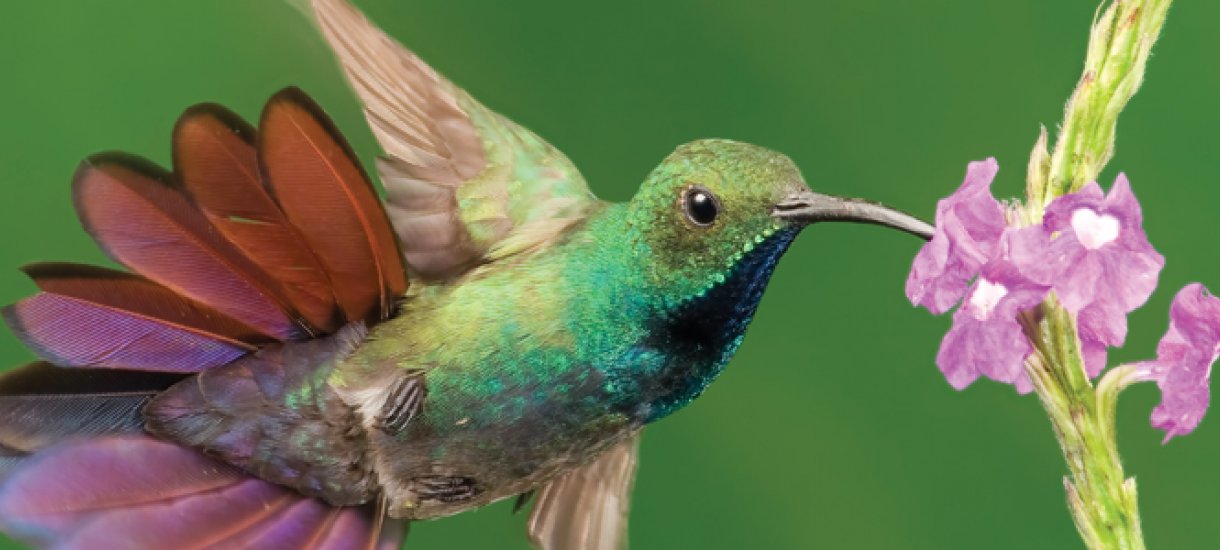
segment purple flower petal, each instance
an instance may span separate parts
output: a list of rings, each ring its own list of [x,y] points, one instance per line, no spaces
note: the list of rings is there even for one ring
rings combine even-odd
[[[954,314],[952,327],[943,340],[936,361],[951,385],[959,390],[969,385],[981,375],[1006,383],[1015,384],[1022,393],[1029,391],[1031,386],[1023,368],[1024,361],[1032,349],[1017,319],[1018,313],[1041,303],[1049,289],[1022,276],[1016,267],[1004,261],[993,261],[982,268],[981,272],[962,305]]]
[[[1022,270],[1038,281],[1052,284],[1061,303],[1074,315],[1095,302],[1104,301],[1114,305],[1107,313],[1124,315],[1142,305],[1155,289],[1159,272],[1165,263],[1163,257],[1152,248],[1142,228],[1142,214],[1125,175],[1120,174],[1108,196],[1103,196],[1100,187],[1093,182],[1077,193],[1060,197],[1047,207],[1043,225],[1048,234],[1059,234],[1051,240],[1039,262],[1021,265]],[[1121,332],[1112,327],[1097,329],[1112,335],[1121,334],[1125,338],[1125,320]],[[1114,324],[1113,320],[1096,318],[1092,320]],[[1119,340],[1104,342],[1112,346],[1123,343]]]
[[[1125,175],[1120,174],[1109,194],[1105,195],[1096,183],[1090,183],[1077,193],[1061,196],[1048,206],[1041,226],[1011,230],[1007,236],[1008,258],[1033,280],[1052,286],[1064,307],[1076,316],[1086,369],[1090,376],[1096,376],[1105,366],[1106,348],[1123,345],[1127,332],[1127,314],[1142,305],[1155,289],[1164,258],[1151,247],[1142,228],[1142,213]]]
[[[922,305],[934,314],[944,313],[961,299],[979,268],[992,259],[1005,227],[1005,219],[1003,207],[991,194],[990,185],[998,169],[995,158],[970,163],[963,183],[952,195],[938,202],[934,237],[923,247],[915,259],[906,286],[906,295],[914,305]]]
[[[1170,326],[1157,348],[1157,359],[1140,365],[1145,379],[1155,380],[1162,393],[1162,402],[1152,411],[1151,422],[1153,426],[1166,432],[1165,443],[1174,436],[1187,434],[1195,429],[1205,413],[1209,403],[1209,383],[1212,364],[1220,357],[1220,298],[1211,295],[1201,284],[1193,283],[1183,288],[1175,297],[1170,309]]]
[[[1096,340],[1086,339],[1082,337],[1080,351],[1084,364],[1087,375],[1091,378],[1096,377],[1106,366],[1108,359],[1108,354],[1106,345]]]
[[[1095,377],[1105,368],[1107,360],[1107,347],[1121,345],[1127,333],[1127,314],[1112,302],[1098,301],[1086,307],[1077,314],[1077,330],[1081,343],[1081,353],[1084,360],[1086,371],[1089,377]]]

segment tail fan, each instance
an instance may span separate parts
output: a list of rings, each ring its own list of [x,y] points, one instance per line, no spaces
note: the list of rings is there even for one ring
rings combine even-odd
[[[111,153],[92,157],[82,165],[74,182],[74,198],[83,225],[108,255],[134,273],[70,264],[38,264],[25,268],[42,292],[3,310],[4,318],[16,335],[45,360],[0,376],[0,529],[40,548],[148,548],[397,549],[406,533],[403,522],[385,522],[377,506],[334,507],[250,475],[196,451],[157,439],[146,432],[143,410],[149,400],[183,378],[228,363],[268,345],[334,334],[350,322],[376,322],[389,317],[408,284],[395,238],[375,191],[344,139],[316,105],[297,89],[274,95],[264,113],[260,133],[225,109],[208,104],[187,110],[174,130],[174,173],[132,156]]]

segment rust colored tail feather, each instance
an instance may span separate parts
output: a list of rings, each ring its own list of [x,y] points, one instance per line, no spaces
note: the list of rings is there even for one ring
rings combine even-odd
[[[383,525],[375,506],[336,508],[258,479],[188,449],[157,440],[144,430],[143,404],[175,380],[237,359],[266,345],[329,335],[352,321],[372,323],[388,318],[408,286],[398,244],[377,194],[353,152],[320,108],[301,91],[292,87],[272,97],[264,111],[259,132],[219,105],[200,105],[187,111],[174,129],[173,174],[134,156],[112,153],[90,157],[78,172],[72,193],[84,228],[110,257],[134,273],[70,264],[36,264],[25,269],[42,292],[2,311],[14,333],[47,361],[0,378],[0,529],[35,545],[64,549],[197,543],[205,532],[219,545],[290,549],[397,548],[404,535],[401,523]]]
[[[323,333],[335,332],[344,322],[342,312],[338,308],[330,279],[298,229],[290,223],[272,197],[259,172],[256,131],[241,118],[219,105],[204,104],[190,108],[179,120],[174,130],[173,151],[175,175],[200,209],[222,235],[265,269],[272,278],[281,283],[289,301],[311,325]]]
[[[297,88],[287,88],[271,98],[262,114],[258,157],[265,179],[290,222],[303,230],[305,240],[313,249],[331,277],[337,299],[349,320],[385,318],[392,313],[396,300],[406,290],[407,282],[396,238],[384,209],[360,163],[328,117],[310,98]]]

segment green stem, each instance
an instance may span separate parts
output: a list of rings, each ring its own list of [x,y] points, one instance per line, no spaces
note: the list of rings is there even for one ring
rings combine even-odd
[[[1124,365],[1110,369],[1103,377],[1096,388],[1097,400],[1097,408],[1103,416],[1104,427],[1110,431],[1105,435],[1111,439],[1116,437],[1113,430],[1116,420],[1117,397],[1120,391],[1135,382],[1143,380],[1140,376],[1139,371],[1135,365]]]
[[[1107,374],[1096,390],[1085,372],[1074,318],[1052,296],[1041,307],[1042,317],[1023,316],[1022,323],[1036,349],[1026,366],[1036,392],[1049,417],[1067,464],[1069,474],[1064,479],[1069,507],[1081,537],[1089,549],[1143,550],[1135,480],[1126,478],[1118,455],[1114,428],[1117,393],[1136,376],[1134,367],[1120,367]],[[1027,178],[1028,202],[1022,217],[1024,223],[1038,223],[1046,206],[1060,195],[1074,192],[1095,179],[1113,154],[1117,117],[1142,82],[1151,47],[1159,35],[1172,0],[1114,0],[1100,7],[1092,28],[1083,75],[1066,106],[1064,119],[1053,151],[1048,151],[1047,131],[1043,128],[1031,156]]]
[[[1113,405],[1118,385],[1110,384],[1114,392],[1096,392],[1086,376],[1071,315],[1051,301],[1043,309],[1048,313],[1043,329],[1049,338],[1038,346],[1038,352],[1027,366],[1037,394],[1047,412],[1067,463],[1069,474],[1064,480],[1070,510],[1082,538],[1090,549],[1143,550],[1143,545],[1134,480],[1125,478],[1113,435]]]

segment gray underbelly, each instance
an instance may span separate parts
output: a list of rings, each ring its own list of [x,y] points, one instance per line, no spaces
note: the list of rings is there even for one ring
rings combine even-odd
[[[462,431],[460,426],[440,434],[425,421],[398,437],[385,436],[374,445],[378,449],[375,468],[388,503],[388,512],[392,517],[410,519],[427,519],[451,515],[534,490],[557,476],[588,463],[639,428],[621,415],[607,415],[576,424],[537,422]]]

